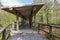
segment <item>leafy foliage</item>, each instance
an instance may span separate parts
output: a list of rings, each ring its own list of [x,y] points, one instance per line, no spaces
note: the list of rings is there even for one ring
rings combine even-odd
[[[0,10],[0,24],[4,26],[9,24],[15,21],[16,21],[16,16],[10,13]]]
[[[50,23],[48,24],[53,24],[60,25],[60,4],[57,2],[53,3],[55,2],[46,2],[45,4],[40,10],[37,14],[36,17],[36,22],[42,23],[45,24]],[[41,19],[42,17],[42,21]],[[36,0],[36,1],[37,1],[38,0]],[[38,20],[37,21],[37,19],[38,19]]]

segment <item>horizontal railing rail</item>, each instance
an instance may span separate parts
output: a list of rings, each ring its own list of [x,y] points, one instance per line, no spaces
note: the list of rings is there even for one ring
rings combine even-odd
[[[48,25],[42,24],[44,26],[48,26],[49,28],[49,32],[46,31],[42,29],[37,29],[40,30],[41,30],[49,34],[50,34],[50,40],[53,40],[52,36],[53,37],[60,39],[60,37],[56,36],[57,35],[52,34],[52,29],[55,28],[60,28],[59,26],[53,25]],[[40,26],[37,27],[39,28]],[[40,25],[41,25],[40,23],[39,26]]]
[[[0,40],[8,40],[8,39],[10,36],[10,31],[11,29],[10,28],[12,24],[9,25],[4,27],[0,29],[0,37],[1,39]]]
[[[16,27],[16,22],[13,22],[7,26],[1,28],[0,31],[0,40],[8,40],[10,36],[10,34],[13,30],[17,30]],[[20,24],[22,22],[17,23]]]
[[[40,32],[40,30],[44,32],[49,34],[50,35],[50,39],[48,40],[53,40],[53,37],[59,39],[60,39],[60,37],[53,34],[52,33],[52,29],[55,28],[60,29],[60,26],[55,25],[45,24],[36,23],[34,24],[38,24],[38,30],[37,28],[39,34]],[[49,32],[46,31],[40,28],[41,26],[45,26],[49,27]],[[34,23],[34,22],[33,21],[33,23]]]
[[[55,25],[45,24],[35,23],[37,26],[38,33],[40,33],[40,30],[44,32],[49,34],[50,35],[50,39],[48,40],[54,40],[52,39],[53,37],[56,38],[60,39],[60,37],[53,34],[52,33],[52,29],[55,28],[60,29],[60,26]],[[16,22],[14,22],[14,25],[12,23],[7,26],[6,26],[1,29],[0,30],[0,34],[2,34],[1,39],[0,40],[8,40],[10,36],[10,32],[12,31],[12,27],[13,25],[15,28]],[[41,26],[45,26],[49,27],[49,32],[45,31],[46,30],[41,29]],[[21,23],[20,21],[19,23]],[[33,23],[34,23],[34,22],[33,21]]]

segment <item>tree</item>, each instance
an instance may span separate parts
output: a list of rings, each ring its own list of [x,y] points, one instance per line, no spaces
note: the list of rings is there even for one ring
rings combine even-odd
[[[42,0],[34,0],[34,3],[42,3]]]

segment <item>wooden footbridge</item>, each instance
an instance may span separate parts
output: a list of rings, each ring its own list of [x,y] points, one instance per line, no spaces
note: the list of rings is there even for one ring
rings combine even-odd
[[[0,40],[48,40],[48,39],[40,35],[40,30],[42,30],[44,32],[48,33],[50,37],[49,40],[53,40],[53,37],[58,38],[60,38],[60,37],[58,37],[52,34],[52,29],[53,27],[58,28],[59,28],[59,26],[57,27],[54,25],[45,24],[35,23],[35,19],[34,22],[32,22],[32,18],[34,15],[34,19],[36,17],[36,13],[41,9],[44,4],[33,4],[31,5],[27,5],[18,7],[14,7],[8,8],[10,7],[4,8],[1,9],[8,12],[9,12],[15,15],[16,15],[17,21],[12,23],[7,26],[6,26],[1,29],[0,30],[1,37]],[[47,32],[40,28],[43,26],[48,26],[49,28],[49,32]],[[19,17],[23,18],[22,19],[22,22],[19,22]],[[37,26],[37,27],[34,26],[38,25]],[[25,23],[22,23],[23,22]]]

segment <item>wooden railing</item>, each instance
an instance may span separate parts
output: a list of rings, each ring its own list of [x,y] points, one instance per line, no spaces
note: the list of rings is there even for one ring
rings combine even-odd
[[[9,39],[11,30],[12,24],[11,24],[7,26],[2,28],[1,30],[0,28],[0,40],[8,40]]]
[[[36,25],[32,27],[35,27],[37,25],[36,30],[37,28],[37,30],[40,35],[40,30],[50,35],[48,36],[50,37],[49,40],[53,40],[53,37],[56,38],[60,39],[60,37],[53,34],[51,33],[53,32],[52,29],[55,28],[60,29],[60,26],[53,25],[45,24],[36,23],[32,22],[35,24],[36,24]],[[16,23],[17,22],[7,25],[9,26],[4,27],[1,29],[0,30],[0,40],[8,40],[10,36],[10,32],[16,28],[14,28]],[[40,28],[43,26],[48,26],[49,28],[49,32],[48,32],[43,29]],[[20,21],[20,23],[21,23],[21,22]]]
[[[39,34],[40,34],[41,30],[42,31],[48,34],[49,34],[49,40],[55,40],[52,38],[56,38],[60,40],[60,37],[53,34],[53,28],[55,28],[60,29],[60,26],[52,25],[46,24],[34,23],[39,26],[36,27],[36,28]],[[49,28],[49,32],[43,29],[41,29],[42,25],[43,27],[47,26]],[[33,27],[35,27],[34,25]]]
[[[7,26],[4,27],[0,29],[0,40],[9,40],[10,34],[13,30],[17,30],[16,27],[16,22],[13,22]],[[18,23],[21,24],[21,22]]]

